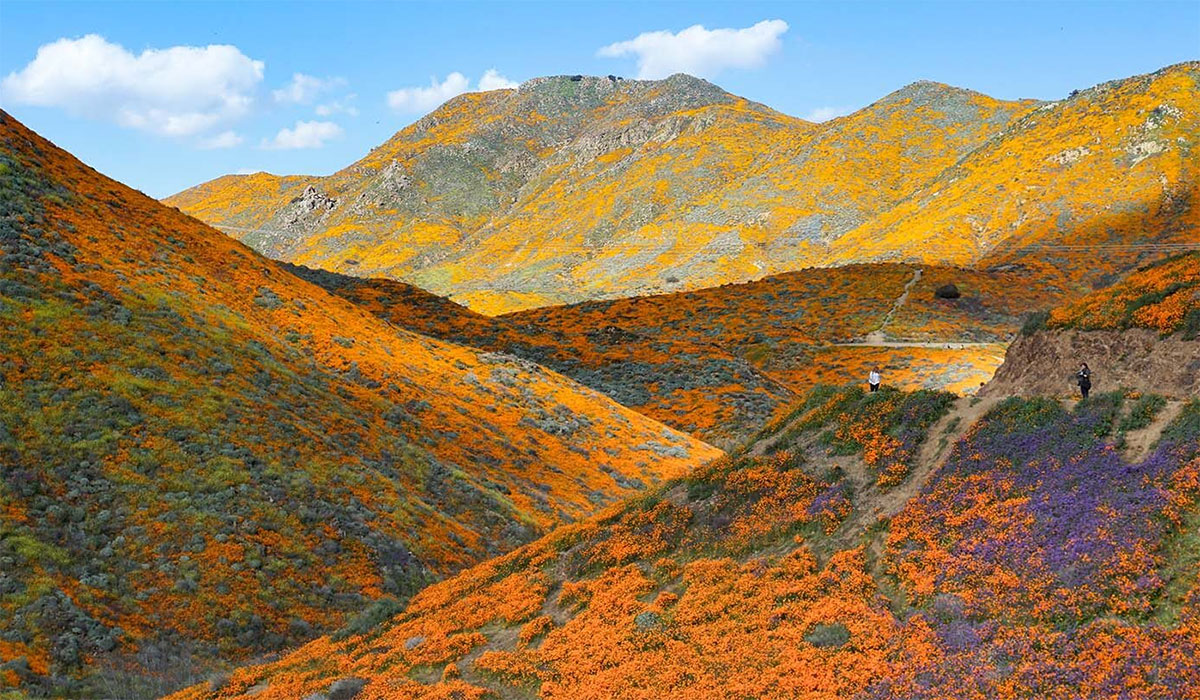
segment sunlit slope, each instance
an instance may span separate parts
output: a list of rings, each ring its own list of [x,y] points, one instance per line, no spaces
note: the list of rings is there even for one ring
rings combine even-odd
[[[1200,212],[1197,208],[1197,140],[1200,136],[1200,64],[1193,62],[1170,67],[1155,73],[1106,83],[1034,109],[901,203],[832,243],[826,262],[872,259],[909,259],[929,262],[989,266],[1020,262],[1081,285],[1105,281],[1143,260],[1162,256],[1162,250],[1112,250],[1111,245],[1200,242]]]
[[[0,227],[0,663],[13,662],[0,679],[42,689],[112,657],[168,643],[180,653],[235,658],[299,642],[381,595],[407,595],[429,581],[529,540],[555,524],[587,515],[603,504],[712,458],[720,453],[546,369],[401,330],[297,277],[215,230],[100,175],[2,113],[0,117]]]
[[[961,416],[943,393],[817,391],[743,453],[718,461],[586,522],[567,525],[532,544],[426,589],[392,619],[347,640],[320,639],[276,661],[240,669],[218,684],[198,685],[177,698],[292,698],[354,689],[356,698],[654,698],[765,697],[910,698],[1023,697],[1156,698],[1193,697],[1200,688],[1200,583],[1195,566],[1200,464],[1200,402],[1183,406],[1145,458],[1127,460],[1114,445],[1113,426],[1128,410],[1119,394],[1100,396],[1069,411],[1046,399],[1009,399],[958,427]],[[923,446],[957,430],[939,469]]]
[[[1130,328],[1145,328],[1157,331],[1164,336],[1179,333],[1186,340],[1195,339],[1200,333],[1200,251],[1170,257],[1139,269],[1112,286],[1092,293],[1067,305],[1052,309],[1045,324],[1051,328],[1071,328],[1083,330],[1122,330]]]
[[[850,116],[819,125],[788,117],[688,76],[677,75],[659,82],[564,76],[528,81],[517,90],[470,94],[453,99],[338,174],[322,179],[220,179],[166,200],[219,226],[270,256],[350,274],[402,279],[489,313],[588,299],[703,287],[799,268],[822,253],[825,244],[903,199],[1030,109],[1029,102],[1005,102],[936,83],[915,83]]]
[[[173,197],[168,203],[204,221],[218,221],[239,234],[234,236],[253,246],[260,242],[253,229],[261,226],[267,213],[284,207],[303,194],[308,186],[318,181],[318,178],[299,176],[277,176],[262,172],[243,175],[227,175],[190,189]],[[269,254],[275,251],[265,250]]]

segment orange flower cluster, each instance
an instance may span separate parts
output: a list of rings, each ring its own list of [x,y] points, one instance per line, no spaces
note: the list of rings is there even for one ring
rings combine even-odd
[[[1087,329],[1121,329],[1133,327],[1152,329],[1165,336],[1182,331],[1189,337],[1195,337],[1200,331],[1200,251],[1171,257],[1138,270],[1111,287],[1095,292],[1051,312],[1048,325],[1052,327],[1067,327]]]

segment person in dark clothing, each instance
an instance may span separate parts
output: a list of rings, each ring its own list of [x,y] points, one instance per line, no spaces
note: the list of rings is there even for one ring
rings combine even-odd
[[[1082,362],[1080,368],[1075,376],[1083,399],[1089,398],[1088,397],[1091,386],[1091,379],[1090,370],[1086,362]]]

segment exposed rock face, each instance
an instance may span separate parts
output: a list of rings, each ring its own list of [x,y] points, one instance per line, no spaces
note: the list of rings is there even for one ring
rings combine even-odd
[[[299,197],[293,199],[287,212],[283,217],[284,224],[290,228],[299,223],[306,217],[316,213],[318,214],[334,210],[338,205],[338,200],[320,191],[312,185],[308,185]]]
[[[1004,396],[1067,395],[1079,393],[1073,377],[1081,362],[1086,362],[1092,372],[1092,391],[1096,393],[1123,388],[1182,399],[1200,396],[1200,341],[1188,341],[1173,337],[1161,338],[1158,333],[1142,328],[1123,331],[1039,331],[1031,335],[1019,337],[1009,348],[1004,362],[993,379],[980,392],[980,396]]]

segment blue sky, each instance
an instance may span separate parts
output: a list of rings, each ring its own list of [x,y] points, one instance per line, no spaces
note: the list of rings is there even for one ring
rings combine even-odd
[[[337,3],[317,2],[65,3],[2,1],[0,15],[0,106],[97,169],[154,196],[163,196],[228,172],[328,173],[352,162],[413,120],[444,95],[552,74],[649,75],[683,66],[734,92],[798,117],[823,117],[859,108],[912,81],[929,78],[1005,98],[1058,98],[1075,89],[1200,57],[1200,2],[1141,2],[699,3],[695,2]]]

